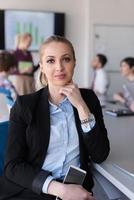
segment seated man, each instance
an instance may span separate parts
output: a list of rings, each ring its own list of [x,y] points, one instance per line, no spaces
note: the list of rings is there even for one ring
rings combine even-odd
[[[95,58],[93,60],[91,65],[94,71],[94,75],[93,80],[91,85],[91,89],[93,89],[97,96],[100,101],[101,106],[105,106],[106,102],[106,96],[109,85],[109,82],[107,74],[104,68],[105,64],[106,66],[107,60],[107,59],[105,55],[101,54],[97,54]]]

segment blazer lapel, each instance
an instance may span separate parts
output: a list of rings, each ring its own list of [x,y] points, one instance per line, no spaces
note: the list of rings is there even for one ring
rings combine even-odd
[[[42,156],[42,160],[43,162],[46,155],[47,150],[49,142],[50,134],[50,113],[49,109],[48,94],[48,89],[49,88],[45,87],[40,97],[37,108],[37,124],[39,136],[41,148]]]
[[[79,118],[77,109],[73,106],[74,113],[76,126],[78,132],[79,140],[80,154],[80,163],[82,168],[84,169],[85,167],[85,162],[84,162],[86,155],[85,156],[84,145],[85,147],[82,133],[83,132],[81,127],[81,123]]]

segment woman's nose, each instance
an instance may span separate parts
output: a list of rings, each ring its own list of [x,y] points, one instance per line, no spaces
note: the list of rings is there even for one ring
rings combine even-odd
[[[57,71],[61,71],[65,68],[64,67],[61,61],[60,61],[56,63],[56,69]]]

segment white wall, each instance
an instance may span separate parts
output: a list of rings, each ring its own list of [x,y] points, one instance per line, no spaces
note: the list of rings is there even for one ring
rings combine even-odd
[[[0,8],[2,9],[6,8],[11,9],[21,9],[38,10],[57,11],[66,13],[66,37],[72,41],[75,48],[76,49],[77,65],[75,73],[75,81],[82,87],[88,87],[90,80],[89,74],[91,69],[89,68],[90,62],[93,56],[93,41],[94,36],[93,27],[94,24],[117,24],[134,25],[134,14],[133,10],[134,6],[134,0],[40,0],[36,1],[30,0],[25,0],[21,1],[17,0],[0,0]]]
[[[93,47],[93,43],[94,39],[93,38],[94,34],[93,29],[93,25],[96,24],[121,25],[134,25],[134,10],[133,12],[134,5],[134,1],[132,0],[95,0],[91,0],[90,11],[90,33],[90,46],[92,53]]]
[[[83,87],[88,85],[88,76],[87,72],[88,68],[88,45],[87,41],[89,41],[88,36],[89,38],[89,31],[87,31],[89,16],[88,18],[89,10],[89,1],[87,0],[81,1],[83,0],[40,0],[36,1],[30,0],[25,0],[21,1],[17,0],[0,0],[0,8],[3,9],[19,9],[40,10],[45,10],[50,11],[65,12],[66,14],[66,37],[71,40],[76,50],[77,66],[76,65],[75,76],[75,80],[79,85],[79,86]]]
[[[90,7],[90,12],[89,10],[90,16],[90,36],[89,40],[90,46],[90,50],[91,54],[90,55],[90,60],[94,55],[93,56],[94,49],[94,29],[93,29],[95,24],[108,25],[134,25],[134,10],[133,12],[134,5],[134,1],[132,0],[91,0]],[[111,82],[110,93],[111,93],[118,90],[120,88],[123,81],[123,78],[121,77],[119,72],[117,73],[118,72],[114,73],[110,72],[109,73],[111,77]]]

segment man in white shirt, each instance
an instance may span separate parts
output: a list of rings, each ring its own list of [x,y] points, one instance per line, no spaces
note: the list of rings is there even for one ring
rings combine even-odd
[[[107,57],[105,55],[101,54],[97,54],[95,58],[93,59],[92,64],[91,64],[94,71],[93,81],[92,82],[91,89],[94,90],[94,91],[98,97],[98,98],[100,101],[101,106],[105,106],[106,104],[106,96],[109,85],[108,75],[107,74],[104,68],[105,64],[106,66],[107,61]]]

